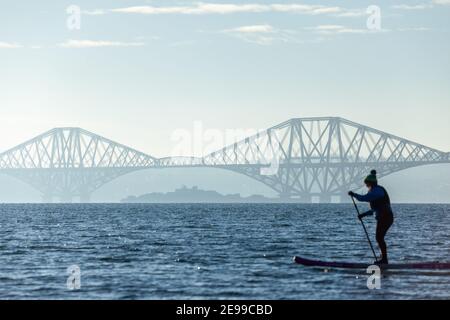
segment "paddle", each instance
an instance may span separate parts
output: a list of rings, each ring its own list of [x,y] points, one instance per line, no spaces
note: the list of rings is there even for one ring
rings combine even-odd
[[[376,262],[377,260],[377,259],[375,251],[371,241],[365,225],[362,219],[358,219],[360,220],[365,233],[370,246],[372,252],[375,259]],[[357,212],[358,216],[360,215],[360,212],[358,207],[353,196],[351,196],[353,203]]]

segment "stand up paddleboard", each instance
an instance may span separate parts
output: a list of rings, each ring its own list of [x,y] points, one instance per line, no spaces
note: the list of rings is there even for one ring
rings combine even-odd
[[[333,268],[352,269],[366,269],[373,264],[361,263],[337,262],[331,262],[315,260],[306,259],[301,257],[294,257],[294,262],[301,265],[311,267]],[[450,263],[430,262],[426,263],[420,263],[390,264],[380,265],[380,269],[405,270],[450,270]]]

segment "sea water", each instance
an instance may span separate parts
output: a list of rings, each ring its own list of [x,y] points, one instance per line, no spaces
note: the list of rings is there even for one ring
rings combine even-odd
[[[296,255],[314,259],[357,262],[373,262],[371,251],[352,205],[266,204],[23,204],[11,205],[0,205],[0,299],[450,299],[450,273],[425,271],[394,271],[383,274],[380,280],[381,289],[370,290],[367,285],[369,275],[364,271],[307,268],[293,263],[291,258]],[[450,261],[450,205],[394,205],[395,222],[387,237],[391,262]],[[374,234],[375,220],[369,217],[365,222],[372,238]]]

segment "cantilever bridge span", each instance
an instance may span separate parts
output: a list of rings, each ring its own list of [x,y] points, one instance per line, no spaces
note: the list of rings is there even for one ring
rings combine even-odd
[[[92,192],[118,177],[134,171],[155,168],[194,167],[209,167],[230,170],[257,180],[275,190],[283,198],[298,198],[302,201],[310,202],[313,196],[319,196],[323,202],[329,202],[333,196],[343,196],[347,190],[358,187],[362,179],[371,169],[376,168],[381,176],[386,176],[395,172],[418,166],[443,163],[450,163],[450,153],[440,151],[409,140],[340,118],[329,117],[292,119],[201,158],[183,157],[156,158],[80,128],[56,128],[0,154],[0,173],[8,174],[29,184],[41,192],[45,202],[57,198],[64,202],[70,202],[73,198],[79,197],[83,203],[89,201]]]

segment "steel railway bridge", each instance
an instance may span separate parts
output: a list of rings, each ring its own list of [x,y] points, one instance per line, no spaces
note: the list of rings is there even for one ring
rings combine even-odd
[[[58,128],[51,130],[0,154],[0,172],[14,177],[34,187],[42,193],[44,202],[50,202],[57,197],[63,202],[70,202],[75,198],[80,198],[80,202],[88,202],[92,193],[105,184],[121,176],[134,171],[155,168],[193,167],[206,167],[230,170],[252,178],[272,188],[283,198],[296,198],[300,201],[310,202],[313,197],[320,197],[320,202],[329,202],[333,196],[343,196],[348,190],[359,187],[362,179],[371,169],[376,168],[381,177],[413,167],[433,164],[450,163],[450,153],[441,151],[362,125],[340,118],[329,117],[325,118],[302,118],[289,120],[201,158],[185,157],[156,158],[80,128]]]

